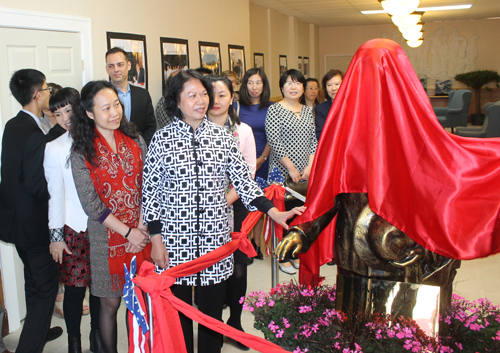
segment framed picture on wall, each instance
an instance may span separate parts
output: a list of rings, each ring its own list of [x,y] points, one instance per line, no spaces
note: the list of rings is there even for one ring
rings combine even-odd
[[[302,56],[299,56],[298,59],[298,70],[303,73],[303,69]]]
[[[128,75],[128,80],[130,84],[147,89],[148,87],[148,71],[147,66],[146,43],[146,37],[142,35],[111,32],[106,32],[108,50],[114,47],[122,48],[127,53],[131,66]]]
[[[303,57],[303,74],[307,80],[309,73],[309,58],[307,57]]]
[[[188,40],[183,39],[171,38],[160,37],[162,70],[162,90],[165,94],[165,89],[167,80],[171,73],[178,70],[185,70],[189,69],[189,57]]]
[[[202,67],[210,69],[216,75],[221,75],[221,66],[220,47],[220,43],[205,42],[199,41],[200,61]]]
[[[244,50],[244,46],[232,45],[228,45],[229,59],[230,66],[230,70],[235,72],[238,80],[240,83],[246,71],[245,58]]]
[[[280,73],[280,77],[287,69],[288,71],[287,62],[287,56],[285,55],[279,55],[279,61]]]
[[[264,54],[262,53],[254,53],[254,68],[261,68],[264,72]]]

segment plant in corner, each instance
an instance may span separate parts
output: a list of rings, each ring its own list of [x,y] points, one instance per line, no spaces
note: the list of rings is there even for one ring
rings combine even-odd
[[[463,83],[472,88],[475,94],[476,100],[476,105],[475,114],[473,117],[473,122],[477,123],[477,120],[482,120],[481,109],[480,105],[481,97],[481,88],[485,85],[491,82],[495,82],[498,88],[498,82],[500,82],[500,76],[497,71],[491,70],[476,70],[456,75],[454,79],[459,82]]]

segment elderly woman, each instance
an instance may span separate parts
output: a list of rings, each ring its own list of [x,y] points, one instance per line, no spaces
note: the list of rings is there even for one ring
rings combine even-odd
[[[228,175],[240,199],[248,210],[261,210],[286,228],[286,219],[302,212],[301,208],[286,212],[279,212],[263,194],[253,179],[250,171],[233,137],[226,129],[208,120],[206,113],[213,105],[213,89],[209,81],[193,70],[179,72],[173,79],[166,98],[167,113],[175,117],[173,123],[155,133],[145,161],[143,193],[143,209],[145,220],[148,224],[153,248],[151,256],[159,271],[193,260],[231,241],[228,222],[226,197],[224,192],[225,180]],[[198,273],[176,279],[172,291],[175,296],[188,303],[192,304],[192,288],[194,285],[198,310],[221,321],[224,289],[224,282],[233,274],[233,255],[230,256]],[[221,338],[219,334],[200,325],[198,331],[198,353],[221,352]],[[191,320],[180,313],[181,323],[188,352],[193,352],[193,332]]]

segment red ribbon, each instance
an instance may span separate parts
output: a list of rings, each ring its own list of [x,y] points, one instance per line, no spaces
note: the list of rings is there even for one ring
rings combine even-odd
[[[149,342],[143,346],[145,352],[185,353],[186,349],[179,317],[179,311],[191,319],[219,333],[227,336],[251,348],[262,352],[283,353],[287,351],[261,338],[235,329],[202,313],[173,295],[170,288],[175,283],[175,279],[200,272],[225,258],[239,249],[250,257],[257,255],[253,246],[248,239],[248,235],[262,215],[262,212],[256,211],[250,213],[243,222],[241,232],[232,232],[232,241],[196,259],[168,269],[160,274],[155,273],[155,266],[149,262],[144,262],[140,268],[138,276],[132,280],[136,284],[135,288],[143,312],[147,313],[146,307],[143,297],[143,293],[150,294],[153,310],[153,347],[150,347]],[[274,205],[281,211],[285,211],[284,202],[285,189],[281,185],[273,184],[264,190],[267,198],[273,201]],[[129,353],[135,353],[134,344],[131,331],[129,339]],[[276,223],[276,234],[281,240],[282,234],[282,227]],[[128,312],[129,320],[133,320],[132,313]],[[148,332],[145,339],[152,333]]]
[[[232,338],[251,348],[262,352],[281,353],[288,352],[274,344],[263,339],[235,329],[202,313],[173,295],[170,288],[175,282],[175,278],[183,277],[190,274],[197,273],[228,256],[241,246],[246,248],[246,242],[240,233],[237,239],[230,242],[219,248],[192,261],[170,268],[159,274],[155,273],[155,266],[149,262],[144,262],[139,271],[139,275],[132,281],[137,285],[135,288],[141,298],[141,291],[150,294],[153,310],[153,321],[154,325],[153,336],[153,347],[144,346],[145,352],[182,353],[186,352],[181,325],[178,313],[179,311],[188,317],[209,328],[214,331]],[[134,353],[134,346],[130,344],[129,353]],[[140,302],[145,313],[146,309],[143,302]]]

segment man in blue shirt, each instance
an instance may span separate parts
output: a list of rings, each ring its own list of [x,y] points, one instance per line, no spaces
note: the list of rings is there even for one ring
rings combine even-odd
[[[147,90],[129,84],[128,80],[131,67],[131,63],[126,52],[122,48],[114,47],[109,50],[106,54],[106,70],[113,85],[117,88],[119,97],[125,108],[124,112],[127,119],[131,122],[135,123],[137,129],[142,135],[146,143],[149,144],[153,135],[156,130],[156,121],[151,98]]]

